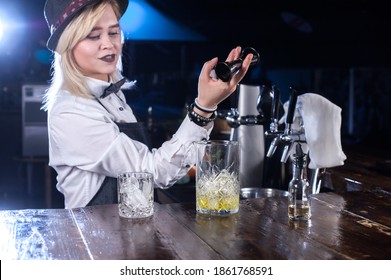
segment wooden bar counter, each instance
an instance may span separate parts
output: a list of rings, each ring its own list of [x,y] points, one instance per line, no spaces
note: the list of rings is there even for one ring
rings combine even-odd
[[[196,215],[195,202],[164,204],[155,203],[155,212],[152,218],[133,220],[119,218],[117,205],[109,205],[70,209],[33,209],[0,211],[0,260],[37,259],[98,259],[111,260],[138,259],[142,260],[155,259],[219,260],[224,259],[267,259],[271,260],[290,259],[380,259],[387,260],[391,259],[391,193],[374,190],[372,191],[356,191],[336,193],[329,192],[314,195],[312,202],[312,219],[308,222],[290,222],[287,216],[287,197],[260,198],[241,200],[239,213],[225,218]]]

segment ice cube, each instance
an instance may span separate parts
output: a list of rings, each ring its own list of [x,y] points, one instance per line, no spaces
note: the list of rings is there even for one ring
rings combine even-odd
[[[151,189],[150,185],[152,184],[149,179],[145,179],[142,183],[142,189],[145,197],[150,197],[151,193]]]
[[[129,178],[128,182],[126,183],[126,187],[121,190],[124,190],[125,195],[124,198],[124,202],[127,206],[132,207],[130,206],[137,207],[145,207],[148,205],[148,201],[143,192],[139,188],[139,181],[135,178]]]

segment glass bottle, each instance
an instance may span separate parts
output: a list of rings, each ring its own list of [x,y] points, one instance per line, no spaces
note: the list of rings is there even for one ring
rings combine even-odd
[[[288,190],[289,194],[288,197],[289,201],[288,206],[288,215],[289,219],[294,220],[309,220],[311,216],[310,193],[310,186],[309,182],[307,178],[307,156],[302,150],[301,145],[297,142],[296,149],[296,154],[293,155],[293,176],[289,184]]]

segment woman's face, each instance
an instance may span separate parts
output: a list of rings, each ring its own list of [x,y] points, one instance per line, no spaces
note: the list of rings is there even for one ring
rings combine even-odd
[[[119,58],[121,54],[122,45],[121,40],[121,32],[119,24],[114,12],[111,6],[107,6],[103,15],[96,24],[93,29],[87,37],[76,44],[73,50],[73,54],[77,64],[80,68],[82,73],[86,76],[106,81],[108,81],[108,75],[114,72]]]

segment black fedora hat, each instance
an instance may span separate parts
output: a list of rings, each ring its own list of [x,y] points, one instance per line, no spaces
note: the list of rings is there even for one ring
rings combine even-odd
[[[55,51],[59,38],[66,27],[71,21],[76,16],[81,12],[83,8],[89,5],[102,1],[103,0],[46,0],[44,11],[44,15],[47,23],[50,30],[51,35],[47,42],[47,46],[49,50]],[[129,0],[111,0],[118,2],[120,9],[121,17],[125,12],[128,5]]]

